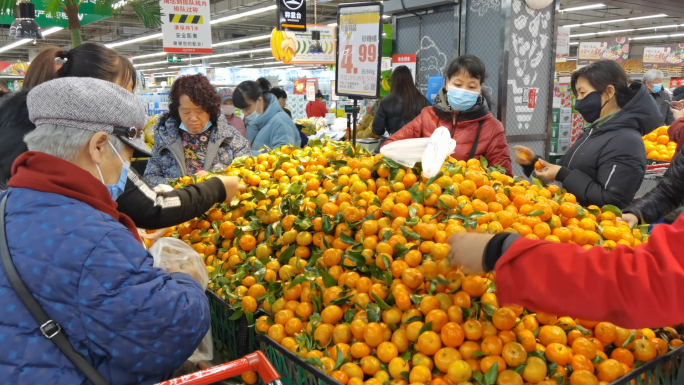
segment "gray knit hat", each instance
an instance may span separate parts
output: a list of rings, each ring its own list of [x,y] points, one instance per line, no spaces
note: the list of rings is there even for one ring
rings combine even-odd
[[[134,149],[134,157],[147,157],[152,155],[145,143],[143,131],[147,118],[143,104],[138,99],[136,95],[113,83],[95,78],[73,77],[64,77],[45,82],[33,88],[27,96],[27,104],[30,120],[37,126],[48,124],[58,125],[96,132],[105,132],[116,136]]]

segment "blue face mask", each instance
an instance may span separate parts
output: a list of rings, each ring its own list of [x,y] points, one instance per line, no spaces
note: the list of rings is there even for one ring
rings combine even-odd
[[[127,179],[127,175],[130,167],[130,162],[124,162],[122,158],[110,142],[109,144],[113,151],[121,161],[123,165],[120,177],[118,181],[115,185],[108,185],[105,183],[98,165],[96,163],[96,167],[100,176],[102,182],[111,194],[112,200],[116,201],[119,196],[124,192]]]
[[[452,86],[449,86],[447,92],[448,102],[453,111],[465,111],[469,109],[475,105],[479,96],[478,92],[468,90]]]
[[[662,84],[654,84],[652,89],[653,91],[653,93],[657,93],[661,91],[662,89]]]
[[[256,111],[251,114],[247,116],[244,118],[244,122],[246,123],[255,119],[259,116],[259,115]]]
[[[205,127],[200,132],[196,133],[189,131],[183,123],[181,121],[180,127],[182,130],[188,132],[189,134],[196,135],[201,134],[208,130],[212,125],[211,121],[208,121]]]

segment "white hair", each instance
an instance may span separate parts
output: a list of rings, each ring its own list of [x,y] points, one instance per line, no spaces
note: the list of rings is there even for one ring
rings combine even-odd
[[[643,83],[647,82],[652,83],[657,79],[662,79],[664,76],[663,72],[659,70],[655,69],[650,69],[644,74],[643,79]]]
[[[44,124],[39,126],[31,132],[24,136],[24,141],[27,145],[29,151],[41,152],[64,160],[70,162],[74,160],[81,148],[90,141],[96,132],[58,125],[48,124]],[[110,142],[119,153],[125,148],[125,144],[115,136],[109,135]]]

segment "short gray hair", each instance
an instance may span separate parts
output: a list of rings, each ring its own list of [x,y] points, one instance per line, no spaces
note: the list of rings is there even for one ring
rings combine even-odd
[[[643,82],[647,82],[652,83],[657,79],[662,79],[664,76],[663,72],[659,70],[655,69],[651,69],[646,72],[643,77]]]
[[[50,124],[42,124],[28,134],[24,136],[24,141],[27,145],[29,151],[40,152],[56,157],[69,162],[73,161],[80,150],[85,145],[92,139],[96,132],[75,128]],[[115,136],[109,134],[110,141],[119,154],[125,147],[124,143]]]

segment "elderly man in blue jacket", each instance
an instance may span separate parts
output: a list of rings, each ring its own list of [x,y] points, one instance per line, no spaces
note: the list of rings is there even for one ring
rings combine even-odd
[[[70,77],[46,82],[32,89],[27,100],[30,118],[38,127],[24,138],[29,150],[14,162],[9,190],[0,197],[7,197],[5,213],[6,233],[11,258],[21,279],[51,319],[58,323],[72,346],[111,384],[152,384],[169,378],[174,370],[182,366],[208,331],[210,320],[208,303],[200,283],[188,271],[166,272],[153,266],[153,258],[142,246],[133,221],[116,210],[115,199],[123,192],[131,157],[150,154],[140,136],[146,117],[142,106],[135,96],[119,86],[102,80]],[[89,383],[83,374],[53,342],[41,333],[40,327],[10,285],[5,270],[0,268],[0,342],[0,378],[4,384],[82,384]]]

